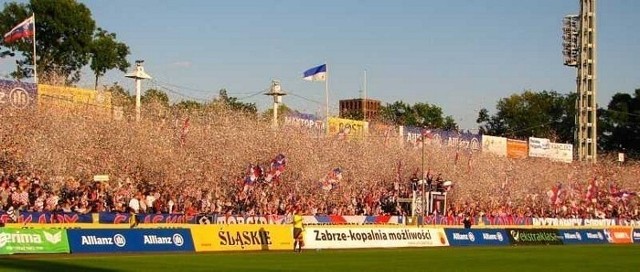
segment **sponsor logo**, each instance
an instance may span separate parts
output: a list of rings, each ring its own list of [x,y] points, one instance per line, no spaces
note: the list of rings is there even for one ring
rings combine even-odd
[[[562,236],[567,240],[582,240],[582,237],[580,233],[579,232],[571,233],[567,232]]]
[[[515,230],[511,230],[510,232],[512,237],[513,237],[516,242],[519,241],[520,241],[519,234],[521,233]]]
[[[173,244],[179,247],[183,246],[184,242],[184,240],[183,236],[177,233],[175,234],[174,234],[172,238]]]
[[[604,238],[601,232],[593,233],[587,232],[586,234],[586,238],[588,239],[599,240],[603,240]]]
[[[485,233],[484,232],[482,236],[484,240],[491,241],[503,241],[503,237],[501,233],[499,232],[495,233],[497,234]]]
[[[175,234],[171,237],[167,237],[154,235],[144,235],[143,238],[143,244],[156,245],[171,245],[182,246],[184,243],[184,238],[179,234]]]
[[[442,232],[438,232],[438,234],[439,240],[442,245],[445,245],[446,243],[446,235]]]
[[[531,232],[515,230],[511,230],[510,232],[515,242],[556,242],[560,240],[555,233],[550,231],[541,231]],[[574,238],[572,239],[577,239],[574,233],[569,235]]]
[[[617,232],[613,232],[613,237],[617,239],[628,239],[630,238],[628,234],[624,232],[620,232],[616,231]]]
[[[453,234],[453,239],[456,240],[470,240],[470,238],[468,234],[454,233]]]
[[[45,239],[51,243],[56,244],[62,241],[62,232],[53,233],[53,234],[46,231],[43,231],[43,233],[45,237]]]
[[[123,235],[119,234],[115,234],[113,238],[114,241],[116,246],[120,247],[124,247],[126,244],[126,239]]]
[[[475,237],[473,233],[471,232],[469,232],[468,235],[470,241],[473,242],[475,241]]]
[[[271,245],[272,243],[269,231],[221,231],[217,233],[220,240],[220,246],[239,246],[243,249],[248,245]]]
[[[10,233],[0,232],[0,248],[5,247],[8,243],[17,244],[42,244],[42,239],[40,235],[36,234],[24,233],[25,234],[19,233]]]
[[[99,246],[100,245],[115,245],[119,247],[124,247],[126,244],[126,239],[123,235],[119,234],[117,234],[112,237],[99,237],[94,235],[82,236],[81,237],[81,245]]]
[[[636,231],[634,231],[633,234],[633,238],[636,239],[640,239],[640,232]]]
[[[169,245],[173,244],[172,237],[165,237],[154,235],[144,235],[143,238],[143,244],[160,245]]]

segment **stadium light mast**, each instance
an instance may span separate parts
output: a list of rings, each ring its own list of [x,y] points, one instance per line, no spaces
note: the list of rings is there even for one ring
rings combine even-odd
[[[575,144],[577,151],[577,160],[594,163],[597,162],[597,76],[596,63],[597,65],[596,12],[596,0],[580,0],[580,15],[566,15],[563,21],[563,45],[564,65],[577,68],[577,75],[576,80],[578,97],[576,103],[576,123]]]
[[[282,102],[282,96],[283,96],[287,95],[282,90],[279,80],[272,80],[272,83],[270,88],[268,92],[265,93],[265,95],[274,97],[273,98],[273,117],[272,124],[273,128],[278,127],[278,110],[279,106]]]
[[[125,74],[125,77],[135,79],[136,87],[136,121],[140,121],[141,117],[141,79],[151,79],[152,77],[145,72],[143,66],[144,60],[136,60],[136,69],[129,73]]]

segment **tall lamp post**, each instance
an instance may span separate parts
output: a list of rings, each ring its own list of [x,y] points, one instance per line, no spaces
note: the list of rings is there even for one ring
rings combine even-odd
[[[274,97],[273,98],[273,116],[272,125],[274,128],[278,127],[278,108],[279,106],[282,102],[282,96],[283,96],[287,95],[282,90],[280,83],[278,80],[273,80],[270,88],[268,92],[265,93],[265,95]]]
[[[132,72],[126,74],[125,77],[135,79],[136,87],[136,121],[140,121],[141,117],[141,79],[151,79],[152,77],[145,72],[143,66],[144,60],[136,60],[136,70]]]

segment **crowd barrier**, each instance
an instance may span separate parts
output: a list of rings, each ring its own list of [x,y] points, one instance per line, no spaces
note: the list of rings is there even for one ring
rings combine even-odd
[[[614,219],[568,219],[507,216],[494,217],[486,216],[471,218],[472,224],[490,227],[513,226],[518,227],[523,226],[560,228],[597,228],[615,226],[621,226],[640,227],[640,220]],[[92,224],[96,225],[107,224],[112,224],[115,229],[120,227],[115,225],[127,226],[132,215],[128,213],[97,213],[91,214],[23,212],[12,214],[0,211],[0,222],[5,223],[34,224],[76,224],[81,225]],[[396,216],[335,216],[303,216],[303,222],[308,225],[420,225],[457,226],[461,225],[464,217],[458,216],[418,216],[414,217]],[[136,219],[141,224],[185,224],[189,225],[224,224],[262,224],[285,225],[291,223],[291,216],[281,215],[250,216],[238,215],[195,215],[173,214],[136,214]]]
[[[0,255],[11,254],[68,253],[173,252],[261,251],[293,250],[292,225],[260,224],[237,224],[195,225],[191,224],[181,228],[155,228],[81,229],[31,229],[7,227],[0,228]],[[405,248],[414,247],[477,246],[504,246],[598,244],[640,244],[640,228],[623,227],[619,226],[594,229],[576,228],[572,229],[556,228],[453,228],[413,226],[358,225],[328,226],[320,225],[306,226],[303,235],[306,249]],[[158,223],[155,227],[165,226]]]

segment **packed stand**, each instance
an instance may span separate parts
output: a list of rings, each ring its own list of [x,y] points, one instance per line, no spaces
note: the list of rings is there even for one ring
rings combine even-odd
[[[80,115],[57,115],[44,112],[20,115],[3,113],[6,121],[0,124],[1,154],[0,209],[4,211],[61,212],[91,213],[112,212],[203,214],[284,215],[301,206],[308,215],[411,215],[411,207],[398,201],[422,195],[423,187],[415,181],[424,174],[432,182],[432,190],[448,190],[447,209],[444,215],[557,217],[562,218],[615,218],[640,219],[637,194],[639,166],[606,164],[592,165],[556,163],[537,159],[512,160],[479,153],[461,153],[446,147],[431,145],[421,148],[375,137],[364,140],[346,140],[329,137],[320,138],[301,129],[285,128],[274,131],[263,122],[228,112],[205,112],[189,115],[188,132],[185,128],[186,113],[150,118],[141,122],[101,120]],[[275,154],[287,156],[287,167],[277,178],[266,181],[264,175],[248,181],[247,165],[264,165],[268,174]],[[106,182],[93,182],[94,174],[107,174],[112,178]],[[452,181],[453,186],[445,188],[441,186],[444,181]],[[422,162],[423,149],[426,157],[423,169]]]

